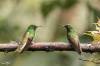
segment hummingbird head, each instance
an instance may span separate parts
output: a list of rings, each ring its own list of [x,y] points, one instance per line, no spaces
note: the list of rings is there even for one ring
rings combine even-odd
[[[64,26],[67,30],[67,31],[71,31],[73,29],[71,25],[69,24],[68,24]]]
[[[38,26],[34,25],[31,25],[30,24],[29,29],[34,29],[35,31]]]

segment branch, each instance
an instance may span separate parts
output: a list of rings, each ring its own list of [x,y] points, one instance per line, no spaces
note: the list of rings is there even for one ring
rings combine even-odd
[[[37,43],[32,42],[32,43],[27,51],[75,51],[70,45],[70,44],[62,42],[35,42]],[[84,44],[86,43],[82,44],[81,42],[80,46],[82,47],[83,52],[93,53],[94,52],[100,52],[100,44],[93,44],[95,45],[91,44]],[[8,43],[0,44],[0,52],[8,51],[7,52],[15,51],[15,50],[18,46],[19,45],[15,42],[11,43]]]

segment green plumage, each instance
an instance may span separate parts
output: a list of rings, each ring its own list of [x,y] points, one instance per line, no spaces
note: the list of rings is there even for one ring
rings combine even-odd
[[[68,24],[68,25],[63,26],[66,28],[67,32],[67,37],[69,42],[74,49],[80,54],[82,53],[82,48],[81,50],[79,38],[77,34],[71,25]]]
[[[37,26],[33,25],[30,25],[24,34],[20,43],[20,44],[16,50],[16,52],[21,53],[25,50],[27,50],[35,36],[35,33]]]

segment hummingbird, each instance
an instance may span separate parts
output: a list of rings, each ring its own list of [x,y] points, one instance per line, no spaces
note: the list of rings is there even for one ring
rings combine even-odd
[[[82,52],[82,48],[81,50],[79,38],[76,32],[70,24],[68,24],[64,26],[66,28],[67,32],[67,38],[72,47],[79,53],[77,54],[81,54]]]
[[[34,39],[36,30],[38,26],[34,25],[30,25],[27,29],[23,36],[22,35],[22,39],[17,49],[16,48],[16,52],[21,53],[23,53],[23,51],[27,50],[29,46],[30,46],[33,39]]]

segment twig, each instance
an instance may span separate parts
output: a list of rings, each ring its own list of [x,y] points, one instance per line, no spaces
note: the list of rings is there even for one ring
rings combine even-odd
[[[70,45],[70,44],[62,42],[35,42],[37,43],[32,42],[32,43],[27,51],[75,51]],[[83,52],[91,53],[96,52],[100,52],[100,44],[93,44],[95,45],[91,44],[87,44],[83,43],[85,44],[81,43],[80,45],[82,48]],[[15,50],[18,46],[19,45],[15,42],[11,43],[8,43],[0,44],[0,52],[8,51],[7,52],[15,51]]]

